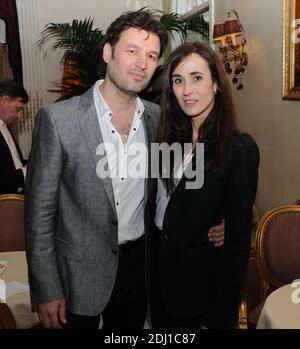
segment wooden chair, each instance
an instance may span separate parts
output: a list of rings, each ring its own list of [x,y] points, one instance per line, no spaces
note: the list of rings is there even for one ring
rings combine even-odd
[[[14,317],[10,309],[7,304],[3,303],[0,302],[0,330],[5,329],[3,330],[13,329],[17,329],[16,322]],[[36,322],[32,324],[31,324],[24,328],[22,329],[31,329],[29,330],[38,329],[44,329],[44,328],[40,322]]]
[[[25,250],[24,231],[24,196],[16,194],[8,194],[4,195],[0,195],[0,252],[19,251]]]
[[[241,294],[241,300],[239,310],[239,329],[248,329],[252,328],[252,324],[249,321],[249,314],[254,310],[256,306],[262,302],[263,298],[263,282],[259,271],[257,251],[252,247],[250,254],[246,273],[242,291]]]
[[[251,249],[247,269],[241,293],[241,297],[239,309],[238,329],[247,329],[248,327],[247,313],[249,312],[262,300],[261,285],[262,284],[261,279],[259,272],[258,265],[257,253],[255,249],[255,243],[257,227],[259,223],[260,219],[260,215],[255,205],[253,207],[253,219],[251,237]]]
[[[5,303],[0,303],[0,330],[3,329],[16,329],[16,323],[14,317],[9,308]]]
[[[300,278],[300,205],[286,205],[270,210],[263,216],[258,225],[255,243],[255,247],[256,259],[259,272],[259,285],[256,280],[256,286],[252,285],[253,292],[258,295],[255,302],[256,306],[252,302],[246,310],[247,328],[255,328],[262,308],[266,299],[270,293],[279,287],[290,283],[295,279]],[[248,284],[248,292],[251,292],[251,288]]]

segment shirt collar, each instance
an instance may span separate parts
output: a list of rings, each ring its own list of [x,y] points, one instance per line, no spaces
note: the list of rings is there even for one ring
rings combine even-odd
[[[137,97],[136,100],[136,111],[139,118],[141,119],[144,113],[145,108],[144,105],[139,97]]]
[[[4,123],[0,118],[0,131],[6,127],[6,123]]]
[[[107,104],[99,88],[103,82],[105,80],[99,80],[95,83],[93,93],[95,102],[99,109],[99,117],[108,117],[110,121],[112,117],[112,111]],[[145,109],[144,105],[139,97],[137,95],[135,103],[136,105],[135,112],[139,119],[141,119],[143,115]]]

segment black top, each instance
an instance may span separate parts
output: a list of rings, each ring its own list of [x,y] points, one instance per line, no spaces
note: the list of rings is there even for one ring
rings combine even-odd
[[[0,194],[18,194],[18,188],[24,188],[24,178],[23,171],[20,169],[16,170],[12,156],[9,148],[1,132],[0,133]],[[17,143],[15,142],[16,147],[20,157],[20,159],[24,167],[26,162],[23,158],[21,151]]]

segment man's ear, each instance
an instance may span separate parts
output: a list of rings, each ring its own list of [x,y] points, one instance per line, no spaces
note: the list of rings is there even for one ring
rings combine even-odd
[[[106,64],[109,63],[109,62],[112,57],[112,47],[110,43],[105,43],[104,47],[103,48],[103,59]]]
[[[0,104],[2,105],[6,102],[7,102],[9,98],[6,96],[0,96]]]

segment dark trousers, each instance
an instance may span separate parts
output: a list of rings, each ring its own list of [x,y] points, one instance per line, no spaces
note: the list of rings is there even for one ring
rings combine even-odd
[[[129,243],[129,247],[120,248],[118,268],[115,285],[109,302],[102,313],[103,324],[102,328],[107,330],[130,329],[142,329],[145,322],[147,310],[147,295],[145,283],[145,244],[143,239],[136,244]],[[67,312],[67,323],[63,328],[74,329],[99,329],[100,314],[96,316],[86,316],[74,314]]]
[[[152,235],[153,242],[152,255],[151,280],[150,293],[149,299],[150,307],[152,328],[159,331],[170,330],[178,331],[189,330],[199,330],[202,322],[200,318],[179,319],[170,314],[165,307],[163,300],[161,296],[160,273],[160,260],[161,246],[165,241],[163,237],[163,231],[154,228]],[[177,301],[180,302],[180,297]]]
[[[201,319],[199,318],[180,319],[175,317],[168,312],[165,308],[160,293],[159,285],[152,285],[152,290],[150,294],[150,301],[151,321],[153,330],[162,331],[171,330],[175,331],[194,330],[199,330],[201,326]],[[180,298],[178,301],[180,302]]]

